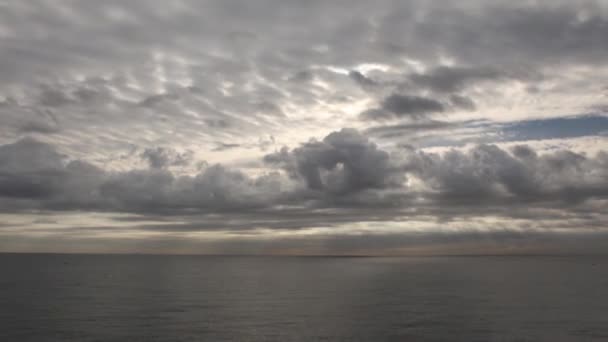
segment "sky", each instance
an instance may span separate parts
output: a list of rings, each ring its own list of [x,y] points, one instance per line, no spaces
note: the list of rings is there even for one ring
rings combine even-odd
[[[438,1],[163,0],[103,1],[50,0],[0,1],[0,252],[21,252],[319,255],[559,254],[605,253],[608,247],[608,1]]]

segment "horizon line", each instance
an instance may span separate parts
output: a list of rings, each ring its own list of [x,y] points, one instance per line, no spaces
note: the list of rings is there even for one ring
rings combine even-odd
[[[30,252],[18,251],[0,251],[0,255],[77,255],[100,256],[186,256],[209,257],[289,257],[318,258],[405,258],[428,257],[580,257],[603,256],[608,257],[608,253],[505,253],[499,253],[491,254],[487,253],[449,254],[385,254],[249,254],[219,253],[208,254],[202,253],[161,253],[139,252],[38,252],[34,251]]]

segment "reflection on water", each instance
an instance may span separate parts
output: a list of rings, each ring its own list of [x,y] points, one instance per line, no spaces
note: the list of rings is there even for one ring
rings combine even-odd
[[[249,257],[42,255],[0,255],[0,341],[516,341],[608,341],[608,259],[601,257],[472,257],[398,258]]]

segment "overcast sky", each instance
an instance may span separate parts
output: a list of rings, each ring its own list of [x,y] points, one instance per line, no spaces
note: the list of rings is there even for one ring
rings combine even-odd
[[[0,0],[0,251],[285,254],[341,254],[390,255],[413,254],[606,253],[608,243],[608,1],[405,1],[195,0],[165,1]]]

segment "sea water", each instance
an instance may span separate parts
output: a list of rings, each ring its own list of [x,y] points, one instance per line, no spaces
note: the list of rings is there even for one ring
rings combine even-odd
[[[575,256],[483,257],[413,257],[391,258],[341,257],[225,257],[203,256],[91,255],[0,254],[0,341],[214,341],[575,341],[608,341],[608,259],[604,257]]]

